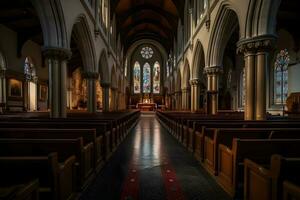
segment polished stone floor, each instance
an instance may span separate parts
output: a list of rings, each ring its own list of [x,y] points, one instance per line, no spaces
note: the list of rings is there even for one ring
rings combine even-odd
[[[154,114],[142,114],[141,119],[108,163],[97,177],[94,182],[82,195],[81,199],[85,200],[90,199],[103,199],[108,200],[119,199],[162,200],[222,200],[230,199],[227,195],[196,161],[191,154],[184,149],[159,123],[156,119]]]

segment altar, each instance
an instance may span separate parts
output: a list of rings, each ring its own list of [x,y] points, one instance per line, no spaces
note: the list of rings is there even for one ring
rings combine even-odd
[[[153,111],[157,109],[157,104],[155,103],[138,103],[136,106],[136,108],[141,110],[142,111]]]

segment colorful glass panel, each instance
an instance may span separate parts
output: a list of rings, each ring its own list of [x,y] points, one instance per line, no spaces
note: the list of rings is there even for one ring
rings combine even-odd
[[[149,63],[145,63],[143,67],[143,93],[150,93],[151,91],[151,68]]]
[[[157,62],[155,62],[153,69],[153,93],[157,94],[160,93],[160,64]]]
[[[287,49],[283,49],[285,50],[281,50],[277,55],[276,62],[275,60],[274,77],[274,98],[275,104],[285,104],[288,94],[288,67],[290,59],[289,56]]]
[[[137,62],[135,62],[134,67],[133,73],[134,85],[134,93],[140,93],[141,91],[140,84],[141,86],[141,80],[140,82],[141,77],[141,73],[140,64]]]

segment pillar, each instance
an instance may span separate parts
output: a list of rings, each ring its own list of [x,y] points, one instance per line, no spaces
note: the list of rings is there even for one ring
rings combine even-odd
[[[67,118],[67,111],[66,113],[67,106],[67,62],[71,56],[71,51],[67,49],[59,48],[44,48],[43,52],[45,57],[46,63],[48,67],[49,71],[49,101],[51,111],[50,112],[50,118]]]
[[[213,66],[215,67],[207,67],[205,68],[205,72],[207,75],[207,84],[208,88],[207,95],[207,113],[209,114],[216,115],[218,111],[218,98],[219,80],[219,74],[222,73],[222,68],[217,66]]]
[[[198,111],[200,108],[200,80],[198,79],[192,79],[191,81],[190,79],[191,91],[191,111],[194,112]]]
[[[182,108],[182,98],[181,91],[177,91],[176,93],[175,91],[175,99],[176,103],[175,101],[176,106],[176,110],[181,110]]]
[[[256,71],[256,86],[257,90],[256,91],[256,112],[255,119],[258,120],[266,120],[266,72],[267,66],[268,54],[266,51],[260,50],[259,50],[257,54]]]
[[[182,91],[182,109],[185,110],[189,110],[190,104],[190,87],[185,87],[187,88],[183,88]]]
[[[117,88],[112,87],[111,90],[111,111],[116,111],[117,109]]]
[[[101,83],[102,91],[102,106],[103,112],[109,112],[109,96],[110,84],[106,83]]]
[[[6,104],[6,80],[5,73],[6,69],[0,69],[0,113],[4,112]]]
[[[85,72],[84,74],[84,78],[86,78],[87,82],[87,104],[88,112],[92,113],[96,113],[97,108],[97,104],[96,85],[96,81],[100,80],[99,79],[99,74],[94,72]]]
[[[248,40],[239,41],[238,46],[238,52],[243,53],[245,58],[245,75],[246,79],[245,106],[245,114],[244,116],[245,120],[265,120],[266,118],[266,72],[269,61],[268,55],[274,45],[275,38],[271,36],[260,36],[260,37],[248,39]]]

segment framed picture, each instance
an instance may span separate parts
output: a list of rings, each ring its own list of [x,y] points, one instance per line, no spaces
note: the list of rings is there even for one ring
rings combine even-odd
[[[14,79],[9,79],[9,85],[8,83],[9,89],[9,97],[22,97],[23,95],[22,89],[23,91],[22,85],[23,85],[22,81],[21,81]]]
[[[46,101],[48,98],[48,89],[47,85],[40,85],[39,90],[39,99],[42,101]]]

